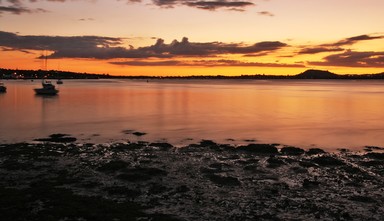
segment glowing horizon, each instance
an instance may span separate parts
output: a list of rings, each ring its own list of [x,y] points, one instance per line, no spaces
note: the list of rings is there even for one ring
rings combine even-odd
[[[192,0],[162,0],[92,1],[82,0],[72,1],[58,0],[14,1],[6,0],[0,2],[0,15],[3,24],[0,30],[0,54],[2,58],[0,68],[42,70],[42,58],[45,54],[49,60],[47,69],[80,72],[117,75],[177,76],[182,75],[236,75],[259,74],[290,75],[300,73],[308,69],[328,70],[338,74],[359,74],[383,72],[384,62],[384,31],[378,21],[384,20],[384,16],[380,9],[384,8],[384,2],[380,0],[363,1],[359,0],[321,1],[313,0],[304,2],[297,0],[293,0],[288,3],[280,0],[251,0],[247,1],[227,0],[202,1]]]

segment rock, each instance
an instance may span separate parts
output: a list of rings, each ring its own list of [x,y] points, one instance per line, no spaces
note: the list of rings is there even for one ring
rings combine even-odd
[[[214,142],[215,141],[207,140],[203,140],[200,142],[200,146],[204,148],[208,148],[212,150],[219,151],[226,149],[229,149],[230,146],[228,145],[220,145]]]
[[[159,194],[167,191],[168,189],[169,188],[165,186],[160,184],[153,183],[149,189],[148,188],[148,193],[151,194]]]
[[[383,182],[383,160],[375,159],[381,155],[366,155],[360,152],[355,155],[341,153],[313,155],[287,156],[278,154],[258,155],[251,152],[234,150],[218,151],[202,147],[191,148],[191,152],[175,151],[161,151],[146,143],[127,144],[91,145],[48,143],[34,143],[32,144],[0,144],[0,206],[1,220],[178,220],[360,220],[382,220],[383,214],[382,202]],[[320,166],[341,164],[345,162],[343,166]],[[278,167],[273,169],[267,167]]]
[[[294,147],[284,147],[279,151],[282,153],[288,155],[302,155],[305,151],[303,149]]]
[[[364,150],[367,151],[382,150],[384,150],[384,148],[383,147],[371,146],[365,146]]]
[[[172,145],[168,143],[150,143],[149,146],[157,147],[161,149],[159,150],[165,150],[163,151],[168,150],[169,150],[173,148],[173,145]]]
[[[377,201],[370,197],[369,196],[355,195],[356,196],[352,196],[348,198],[350,200],[359,202],[368,203],[376,203]]]
[[[246,146],[239,146],[237,149],[237,150],[250,152],[260,154],[278,154],[278,150],[274,145],[266,144],[250,144]]]
[[[129,198],[134,198],[141,195],[142,194],[140,190],[135,189],[131,189],[127,187],[123,186],[112,186],[110,187],[106,187],[102,190],[104,190],[108,192],[108,194],[115,195],[122,195]]]
[[[217,143],[213,142],[215,141],[209,140],[202,140],[200,143],[201,146],[204,147],[217,146]]]
[[[318,187],[320,183],[316,181],[311,181],[307,179],[304,179],[303,182],[302,186],[305,188],[309,188]]]
[[[131,134],[135,131],[134,130],[130,130],[129,129],[121,131],[122,133],[127,134]]]
[[[124,169],[130,165],[130,164],[124,161],[120,160],[113,160],[115,161],[111,161],[105,164],[104,164],[98,168],[99,171],[112,172],[117,171],[123,169]]]
[[[339,166],[344,165],[344,163],[338,159],[335,158],[330,156],[322,156],[314,158],[311,160],[321,166]]]
[[[50,138],[44,138],[34,139],[35,141],[48,142],[65,143],[69,143],[74,142],[78,139],[74,137],[68,137],[71,135],[65,134],[52,134],[48,137]]]
[[[306,153],[308,155],[314,155],[321,154],[325,153],[325,151],[319,148],[313,148],[309,149]]]
[[[186,192],[190,191],[190,187],[189,189],[186,185],[182,185],[180,186],[175,189],[176,194],[177,193],[186,193]]]
[[[126,169],[119,175],[117,177],[118,179],[134,182],[146,181],[156,177],[166,176],[168,174],[166,171],[156,168],[149,168],[135,167],[137,168],[132,168]]]
[[[218,185],[227,186],[239,186],[241,184],[239,180],[237,178],[228,176],[222,176],[214,174],[210,174],[206,176],[210,179],[209,180]]]
[[[212,174],[222,172],[221,169],[215,168],[206,168],[202,167],[204,168],[200,168],[200,172],[206,174]]]
[[[147,134],[148,133],[142,132],[133,132],[132,134],[136,136],[143,136]]]
[[[135,219],[138,220],[144,220],[161,221],[182,221],[182,220],[178,218],[168,214],[155,213],[153,214],[146,215],[149,217],[142,216],[144,217],[140,217],[140,219]]]
[[[224,166],[225,167],[227,168],[231,166],[225,163],[213,163],[208,166],[211,168],[212,168],[222,171]]]
[[[248,165],[244,167],[243,170],[248,171],[254,172],[258,172],[259,170],[257,165]]]
[[[384,163],[382,161],[376,160],[372,160],[368,161],[362,161],[360,164],[367,167],[375,167],[379,166],[384,165]]]
[[[275,168],[279,167],[286,164],[285,163],[283,160],[282,160],[278,158],[273,157],[269,157],[267,160],[268,164],[268,167],[271,168]]]
[[[299,161],[299,165],[305,168],[314,167],[318,167],[316,166],[318,165],[313,162],[312,162],[305,160],[301,160],[303,161]]]
[[[368,153],[364,155],[366,157],[375,159],[384,160],[384,153],[377,153],[371,152],[373,153]]]
[[[147,145],[140,143],[131,143],[127,144],[119,144],[115,145],[110,149],[113,149],[115,151],[119,151],[134,150],[138,150],[143,148]]]

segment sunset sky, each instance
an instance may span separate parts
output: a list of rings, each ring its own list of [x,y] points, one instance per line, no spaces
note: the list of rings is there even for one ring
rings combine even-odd
[[[48,58],[48,69],[94,73],[107,73],[115,75],[226,75],[259,74],[296,74],[309,69],[318,69],[327,70],[340,74],[378,73],[384,71],[384,0],[191,0],[0,0],[0,68],[35,69],[45,69],[43,56]]]

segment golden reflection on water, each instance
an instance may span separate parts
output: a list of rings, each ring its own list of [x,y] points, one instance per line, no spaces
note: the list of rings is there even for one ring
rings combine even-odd
[[[33,88],[38,87],[39,82],[19,81],[5,81],[9,92],[0,95],[1,115],[0,142],[30,141],[34,138],[45,137],[53,133],[69,133],[85,142],[99,142],[129,140],[168,141],[174,144],[183,144],[187,138],[190,142],[197,142],[203,139],[211,139],[220,142],[228,142],[230,138],[235,143],[240,144],[250,140],[263,143],[278,143],[303,147],[317,146],[330,149],[339,147],[356,148],[366,145],[384,146],[383,132],[384,106],[383,98],[384,92],[384,81],[278,81],[188,80],[152,80],[148,83],[143,80],[67,80],[59,88],[60,92],[58,96],[44,97],[34,95]],[[139,137],[121,132],[127,130],[146,132],[145,136]]]

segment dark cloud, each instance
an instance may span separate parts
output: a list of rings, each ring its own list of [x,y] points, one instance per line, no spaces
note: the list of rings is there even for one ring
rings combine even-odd
[[[358,41],[362,41],[373,40],[380,39],[384,38],[384,36],[376,36],[362,35],[358,35],[360,36],[356,36],[344,39],[331,45],[338,46],[351,45],[357,43]]]
[[[49,58],[80,58],[103,59],[127,59],[127,61],[113,62],[116,65],[145,66],[202,66],[211,67],[220,66],[291,67],[303,67],[303,64],[262,63],[254,62],[248,62],[236,60],[216,59],[230,55],[239,55],[244,57],[259,56],[264,56],[270,53],[289,46],[287,44],[277,41],[269,41],[259,42],[252,45],[248,45],[241,43],[205,42],[190,42],[185,36],[181,41],[175,40],[168,44],[162,39],[156,39],[156,42],[152,45],[136,48],[130,45],[124,46],[126,39],[98,36],[45,36],[21,35],[9,32],[0,31],[0,48],[4,51],[18,51],[26,53],[37,53],[34,51],[50,51]],[[309,62],[310,65],[325,66],[368,67],[384,67],[384,52],[358,52],[349,50],[347,51],[340,47],[331,44],[327,45],[314,46],[301,49],[300,54],[313,54],[323,52],[336,52],[345,51],[341,53],[325,56],[322,61],[314,62]],[[377,39],[383,38],[379,36],[372,36],[362,35],[357,37],[347,38],[343,41],[354,42]],[[192,60],[201,57],[206,58],[203,60]]]
[[[323,66],[332,66],[355,67],[370,67],[383,68],[384,66],[384,52],[357,52],[349,50],[343,53],[331,55],[324,57],[324,61],[318,62],[310,62],[308,63],[312,65]]]
[[[284,43],[276,41],[268,41],[256,43],[250,46],[246,45],[233,43],[229,44],[218,42],[199,43],[189,42],[188,38],[183,38],[180,42],[176,40],[169,44],[166,44],[163,39],[158,39],[154,45],[144,47],[140,47],[136,49],[131,46],[127,48],[122,46],[124,39],[120,38],[115,38],[95,36],[75,36],[71,37],[53,36],[23,36],[12,33],[0,31],[0,46],[11,48],[15,50],[44,50],[53,51],[49,58],[92,58],[101,59],[124,58],[151,58],[194,57],[213,57],[226,54],[251,54],[275,51],[279,49],[288,46]]]
[[[0,15],[3,13],[9,13],[13,14],[18,15],[26,13],[35,13],[48,12],[47,10],[39,8],[35,9],[31,9],[24,6],[24,1],[22,0],[3,0],[5,1],[0,0]],[[35,2],[38,0],[29,0],[29,2]],[[59,0],[47,0],[50,1],[61,1]],[[2,5],[4,1],[6,5]]]
[[[254,53],[274,51],[275,50],[288,46],[287,44],[277,41],[263,41],[265,42],[260,42],[253,45],[253,46],[241,48],[243,49],[243,52],[250,53]]]
[[[14,51],[14,49],[5,47],[1,47],[1,51],[5,51],[6,52],[10,51]],[[30,51],[26,50],[18,50],[21,52],[28,54],[32,54]]]
[[[160,61],[148,61],[138,60],[132,61],[110,62],[110,63],[115,65],[130,66],[192,66],[213,67],[231,67],[235,66],[240,67],[306,67],[301,64],[295,64],[273,63],[268,63],[250,62],[246,62],[235,60],[220,59],[218,60],[203,60],[181,61],[172,60]]]
[[[74,36],[70,37],[54,36],[40,36],[28,35],[24,36],[9,32],[0,31],[0,45],[17,49],[40,50],[60,50],[64,48],[87,48],[98,47],[102,46],[105,47],[112,46],[116,46],[121,44],[123,39],[119,38],[104,37],[94,36]]]
[[[315,54],[323,52],[341,52],[343,53],[332,54],[327,56],[323,58],[323,61],[313,62],[307,62],[311,65],[322,66],[331,66],[354,67],[384,67],[384,52],[358,52],[350,50],[347,50],[343,47],[352,45],[362,41],[376,40],[384,38],[382,35],[378,36],[366,35],[358,35],[360,36],[349,37],[333,43],[325,44],[320,45],[316,46],[305,47],[298,52],[298,54]]]
[[[152,3],[160,7],[169,8],[173,8],[177,6],[185,6],[192,7],[200,9],[209,10],[226,9],[233,10],[242,11],[247,7],[252,6],[254,5],[253,0],[244,1],[238,0],[213,0],[209,1],[199,0],[152,0]]]
[[[222,9],[232,10],[239,11],[244,11],[246,7],[254,6],[253,0],[241,1],[243,0],[213,0],[209,1],[201,0],[151,0],[152,4],[164,8],[174,8],[180,6],[186,6],[206,10],[210,10],[212,11]],[[4,0],[2,1],[0,0],[0,13],[8,13],[17,14],[28,13],[47,12],[43,9],[32,9],[25,7],[25,2],[41,2],[45,1],[54,2],[65,2],[70,0]],[[126,0],[127,2],[132,3],[139,3],[144,1],[142,0]],[[9,3],[5,6],[1,4],[4,2]],[[88,1],[93,2],[90,0],[76,0],[79,1]],[[76,1],[72,0],[70,1]]]
[[[215,67],[216,66],[229,66],[248,67],[304,67],[303,65],[299,64],[289,64],[281,63],[275,62],[277,63],[270,63],[252,62],[248,62],[236,60],[221,59],[219,60],[209,60],[197,61],[199,62],[201,66]]]
[[[0,14],[4,12],[15,14],[30,13],[31,13],[31,10],[21,7],[13,6],[0,6]]]
[[[159,54],[164,54],[186,56],[214,56],[220,54],[239,54],[256,53],[268,51],[274,51],[286,46],[287,44],[276,41],[272,41],[260,42],[250,46],[235,43],[229,44],[219,42],[199,43],[193,43],[189,42],[188,38],[184,37],[181,42],[175,40],[170,44],[165,44],[163,39],[158,39],[155,45],[147,47],[139,48],[138,50],[148,51],[152,51]]]
[[[305,48],[299,51],[299,54],[315,54],[325,52],[333,52],[344,51],[344,49],[339,47],[329,46],[318,46],[314,47],[311,47]]]
[[[346,50],[341,46],[347,46],[355,44],[359,42],[360,41],[366,41],[370,40],[383,39],[384,37],[384,36],[378,36],[362,35],[358,35],[360,36],[356,36],[348,38],[332,43],[326,44],[322,44],[317,46],[313,46],[305,47],[298,52],[298,54],[315,54],[325,52],[335,52],[342,51]]]
[[[204,1],[198,1],[192,0],[190,1],[179,1],[183,3],[186,2],[186,5],[191,7],[195,7],[199,9],[211,10],[222,9],[222,8],[227,9],[241,11],[243,11],[245,7],[251,6],[255,5],[251,2],[231,0],[224,0]]]
[[[81,21],[93,21],[96,19],[92,18],[81,18],[77,20]]]
[[[268,16],[273,17],[274,15],[274,14],[268,11],[262,11],[258,12],[259,15]]]
[[[174,60],[158,61],[148,61],[138,60],[134,60],[132,61],[126,61],[114,62],[110,62],[110,64],[112,64],[124,66],[191,66],[191,64],[188,64],[184,62]]]
[[[243,55],[243,57],[259,57],[268,55],[270,52],[266,51],[263,52],[253,53]]]
[[[50,36],[31,36],[33,35],[23,36],[12,33],[0,31],[0,46],[10,48],[21,51],[30,50],[42,50],[55,51],[50,57],[55,58],[67,57],[80,58],[113,58],[115,53],[118,53],[125,48],[115,47],[121,44],[123,40],[120,38],[116,38],[92,36],[76,36],[72,37]]]

